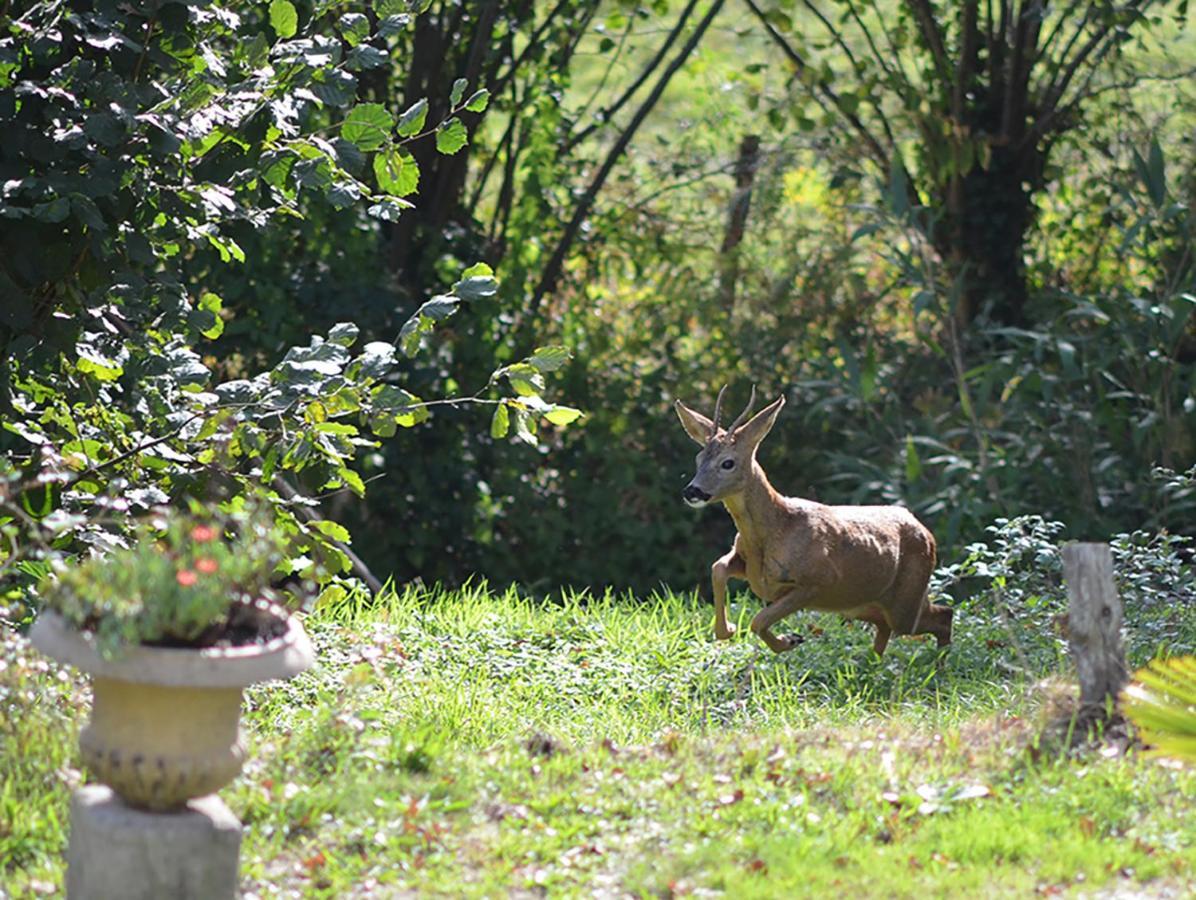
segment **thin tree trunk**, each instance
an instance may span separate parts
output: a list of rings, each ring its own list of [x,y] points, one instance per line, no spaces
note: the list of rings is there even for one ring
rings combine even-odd
[[[720,294],[724,307],[729,311],[734,307],[740,268],[739,263],[739,248],[744,238],[754,180],[759,163],[760,137],[754,134],[748,134],[742,139],[734,172],[735,189],[729,205],[727,224],[720,252]]]

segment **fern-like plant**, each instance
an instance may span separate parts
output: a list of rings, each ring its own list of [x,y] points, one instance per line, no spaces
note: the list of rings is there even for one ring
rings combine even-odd
[[[1133,681],[1122,693],[1123,712],[1137,728],[1143,740],[1169,755],[1189,760],[1196,761],[1196,655],[1154,660],[1134,674]]]

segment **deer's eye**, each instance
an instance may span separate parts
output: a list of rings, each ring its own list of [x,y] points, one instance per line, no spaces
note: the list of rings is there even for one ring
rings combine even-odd
[[[735,465],[735,461],[732,459],[725,459],[721,464],[721,468],[725,470],[733,469]]]

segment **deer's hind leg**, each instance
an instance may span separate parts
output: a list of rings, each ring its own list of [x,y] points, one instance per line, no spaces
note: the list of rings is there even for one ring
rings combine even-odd
[[[781,637],[772,634],[771,627],[783,618],[798,610],[808,607],[809,596],[807,592],[799,589],[792,589],[783,594],[758,613],[751,622],[751,630],[758,635],[774,653],[781,653],[792,649],[804,640],[798,635],[792,635]]]
[[[893,592],[892,630],[897,634],[910,635],[928,633],[934,635],[940,648],[951,644],[953,609],[929,602],[927,588],[933,564],[933,556],[930,560],[912,559],[905,562],[895,581]]]

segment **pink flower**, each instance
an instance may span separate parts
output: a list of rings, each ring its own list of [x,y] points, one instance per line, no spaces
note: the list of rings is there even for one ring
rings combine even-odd
[[[176,579],[179,584],[183,586],[190,586],[195,584],[197,580],[197,576],[194,571],[186,570],[182,570],[176,573]]]
[[[191,537],[198,542],[207,542],[212,540],[216,535],[216,531],[212,527],[205,525],[198,525],[191,530]]]
[[[197,560],[194,567],[200,572],[207,574],[215,573],[219,568],[218,562],[211,558],[204,557]]]

